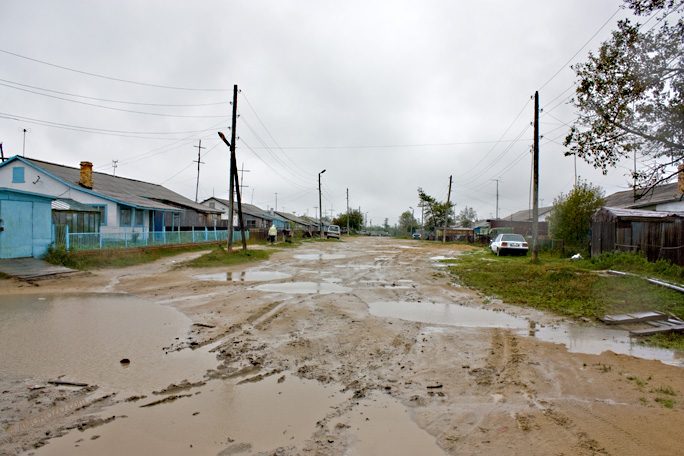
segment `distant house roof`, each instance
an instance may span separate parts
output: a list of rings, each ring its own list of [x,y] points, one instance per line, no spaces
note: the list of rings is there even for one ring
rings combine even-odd
[[[533,213],[532,209],[526,209],[514,213],[502,218],[502,220],[522,222],[531,222]],[[538,216],[541,217],[548,214],[553,210],[553,206],[547,206],[538,208]]]
[[[277,219],[282,221],[286,221],[285,219],[274,214],[271,214],[270,211],[262,209],[257,206],[242,202],[242,209],[243,215],[248,215],[252,217],[259,218],[266,220],[272,220]],[[212,199],[218,202],[227,207],[231,204],[229,200],[213,197],[208,199],[203,202],[204,203]],[[238,208],[237,206],[237,202],[234,202],[234,211],[236,215]]]
[[[596,211],[592,216],[592,221],[615,221],[619,219],[628,220],[650,220],[674,218],[684,218],[684,212],[664,211],[656,211],[608,207],[604,206]]]
[[[682,201],[684,195],[678,194],[678,183],[673,183],[655,187],[644,194],[640,199],[634,200],[634,191],[630,190],[618,192],[606,197],[605,205],[609,207],[620,208],[641,208],[665,203]]]
[[[16,156],[2,164],[18,160],[43,171],[54,178],[69,186],[84,192],[89,193],[126,205],[138,208],[170,211],[185,210],[189,209],[204,213],[219,213],[220,211],[206,207],[191,200],[160,185],[97,172],[92,173],[93,186],[90,190],[79,185],[81,169],[28,158]]]
[[[296,223],[305,226],[309,226],[315,223],[313,223],[305,219],[292,214],[281,212],[276,212],[276,214],[285,219]]]

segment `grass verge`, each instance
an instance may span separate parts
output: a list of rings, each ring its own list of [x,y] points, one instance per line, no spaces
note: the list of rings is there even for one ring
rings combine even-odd
[[[82,252],[71,251],[61,248],[50,248],[45,260],[53,264],[58,264],[78,270],[90,270],[104,268],[117,268],[149,263],[159,259],[189,252],[198,252],[211,250],[211,252],[196,259],[196,263],[183,263],[193,267],[216,266],[228,264],[235,264],[268,258],[269,250],[247,250],[248,254],[242,253],[242,249],[235,248],[232,254],[228,255],[221,245],[215,244],[198,244],[194,245],[155,247],[148,247],[132,249],[103,250]]]
[[[684,319],[684,294],[648,282],[641,277],[608,275],[600,272],[606,269],[620,270],[673,282],[684,276],[682,267],[666,263],[649,263],[635,254],[611,254],[592,260],[577,260],[560,259],[549,254],[541,254],[538,262],[532,262],[529,257],[498,257],[482,252],[472,254],[463,254],[458,259],[449,261],[451,274],[463,285],[477,289],[489,296],[500,298],[507,303],[530,307],[574,318],[594,318],[612,313],[623,313],[640,310],[654,310],[670,312]],[[673,348],[684,349],[684,336],[679,333],[649,338],[651,344]]]
[[[256,250],[242,250],[242,248],[236,249],[229,253],[222,246],[218,246],[210,252],[199,257],[182,263],[178,267],[191,267],[198,268],[222,266],[226,266],[268,259],[273,250],[266,250],[262,249]]]

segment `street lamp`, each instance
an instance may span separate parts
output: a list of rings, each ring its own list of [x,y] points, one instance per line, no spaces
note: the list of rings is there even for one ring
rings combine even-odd
[[[322,174],[326,171],[325,169],[318,173],[319,205],[319,225],[320,239],[323,239],[322,220],[322,207],[321,186],[321,174]]]
[[[413,207],[409,207],[411,210],[412,214],[412,218],[410,222],[410,227],[409,225],[410,230],[409,234],[412,234],[412,225],[414,218],[414,209]]]

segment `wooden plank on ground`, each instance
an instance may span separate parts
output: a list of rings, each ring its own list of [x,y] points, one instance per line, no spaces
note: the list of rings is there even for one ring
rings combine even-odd
[[[662,326],[635,330],[630,331],[630,334],[636,336],[646,336],[655,334],[664,333],[684,331],[684,325],[672,326],[666,325]]]
[[[666,320],[669,316],[663,312],[653,311],[645,311],[641,312],[635,312],[623,314],[606,315],[600,320],[607,324],[620,324],[644,322],[659,320]]]

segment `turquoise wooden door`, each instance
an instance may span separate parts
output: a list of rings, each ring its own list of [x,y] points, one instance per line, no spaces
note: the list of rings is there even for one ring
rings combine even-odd
[[[2,222],[0,225],[3,229],[0,233],[0,258],[16,258],[29,257],[33,256],[33,203],[25,201],[16,201],[4,200],[0,202],[0,218]]]

